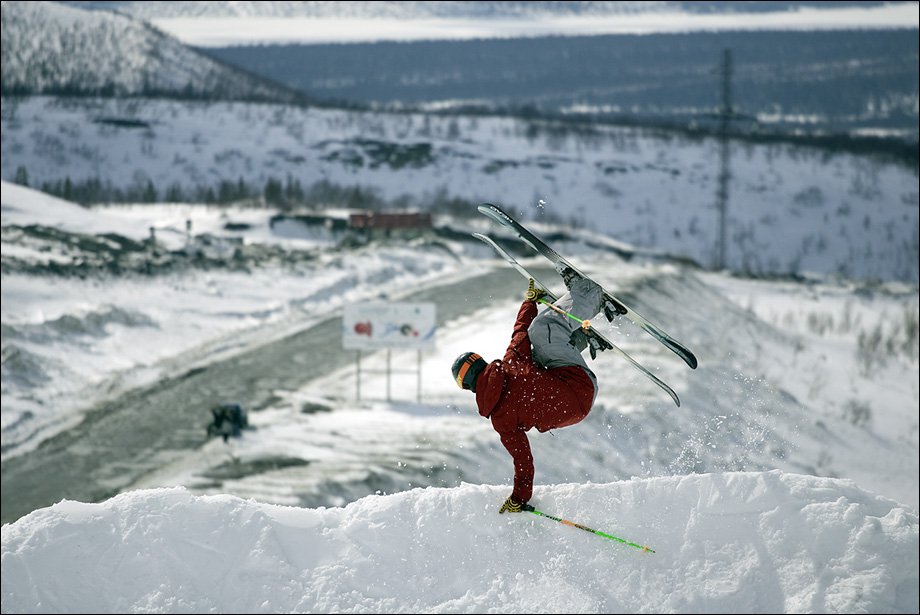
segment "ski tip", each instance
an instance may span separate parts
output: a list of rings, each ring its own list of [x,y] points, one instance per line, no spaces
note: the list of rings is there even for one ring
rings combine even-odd
[[[696,369],[698,365],[698,361],[693,352],[683,345],[653,325],[650,328],[639,324],[654,337],[658,339],[666,347],[677,355],[692,369]]]
[[[478,211],[501,225],[514,229],[516,222],[506,213],[499,207],[490,203],[484,203],[478,206]]]
[[[493,204],[489,203],[483,203],[477,207],[477,208],[480,213],[489,217],[494,217],[496,208]]]
[[[681,407],[681,402],[679,398],[675,392],[670,387],[664,386],[661,387],[667,392],[677,407]]]

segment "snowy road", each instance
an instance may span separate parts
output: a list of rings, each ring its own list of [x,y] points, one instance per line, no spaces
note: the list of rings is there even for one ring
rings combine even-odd
[[[98,502],[116,494],[145,475],[206,444],[205,430],[210,408],[216,401],[237,400],[254,411],[270,405],[276,390],[295,390],[314,379],[327,374],[353,360],[354,354],[341,349],[341,318],[336,314],[305,330],[143,388],[137,389],[92,409],[78,427],[46,440],[35,450],[5,461],[2,467],[2,523],[10,522],[37,508],[47,506],[64,498],[90,502]],[[431,301],[437,304],[439,325],[482,307],[485,300],[505,300],[521,293],[523,283],[517,272],[502,268],[438,287],[429,287],[398,299],[410,301]]]

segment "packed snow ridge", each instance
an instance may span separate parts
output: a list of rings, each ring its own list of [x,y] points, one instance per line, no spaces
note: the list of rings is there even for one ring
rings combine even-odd
[[[264,504],[227,495],[195,496],[182,487],[127,492],[99,505],[64,501],[3,526],[3,612],[656,612],[800,613],[805,612],[918,612],[918,521],[916,513],[847,481],[771,471],[760,473],[723,473],[628,480],[616,483],[538,487],[532,502],[540,510],[654,549],[648,552],[529,513],[498,515],[497,508],[509,487],[465,484],[455,488],[424,488],[396,494],[369,496],[344,507],[309,509]]]

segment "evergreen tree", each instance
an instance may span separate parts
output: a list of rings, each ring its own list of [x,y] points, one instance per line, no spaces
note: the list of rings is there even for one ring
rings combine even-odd
[[[13,182],[25,186],[29,186],[28,172],[24,166],[19,166],[16,170]]]
[[[147,183],[144,189],[142,197],[143,202],[149,203],[153,203],[157,201],[157,193],[156,189],[151,180],[148,179]]]
[[[272,177],[267,180],[264,190],[263,195],[266,202],[273,205],[281,205],[283,202],[283,188],[280,181]]]

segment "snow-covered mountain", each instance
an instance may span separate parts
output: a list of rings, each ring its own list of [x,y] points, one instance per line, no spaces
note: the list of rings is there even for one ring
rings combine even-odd
[[[202,200],[243,184],[247,193],[261,195],[270,179],[283,185],[296,179],[311,206],[410,207],[475,215],[475,204],[492,201],[513,209],[526,219],[562,221],[594,229],[629,244],[691,259],[708,268],[719,261],[719,141],[635,128],[582,125],[513,118],[364,112],[258,104],[167,101],[70,100],[34,97],[20,100],[5,98],[2,104],[2,178],[27,177],[28,184],[71,198],[89,194],[88,200],[161,200]],[[917,281],[920,256],[917,172],[912,166],[878,157],[776,143],[753,143],[731,142],[731,178],[728,185],[727,266],[732,270],[758,274],[838,274],[848,278]]]
[[[238,99],[294,102],[304,97],[285,88],[218,62],[188,47],[146,23],[121,14],[77,9],[52,2],[2,2],[2,90],[5,95],[48,92],[71,94],[98,94],[123,96],[156,95],[214,99]]]
[[[298,508],[272,505],[225,495],[196,497],[183,488],[132,491],[96,505],[65,500],[3,527],[3,613],[141,612],[276,613],[631,613],[916,613],[918,608],[918,514],[843,480],[767,472],[709,474],[537,488],[534,502],[540,510],[656,550],[650,553],[527,513],[498,515],[496,509],[506,490],[501,486],[467,484],[451,489],[416,489],[401,494],[369,496],[342,508]]]

